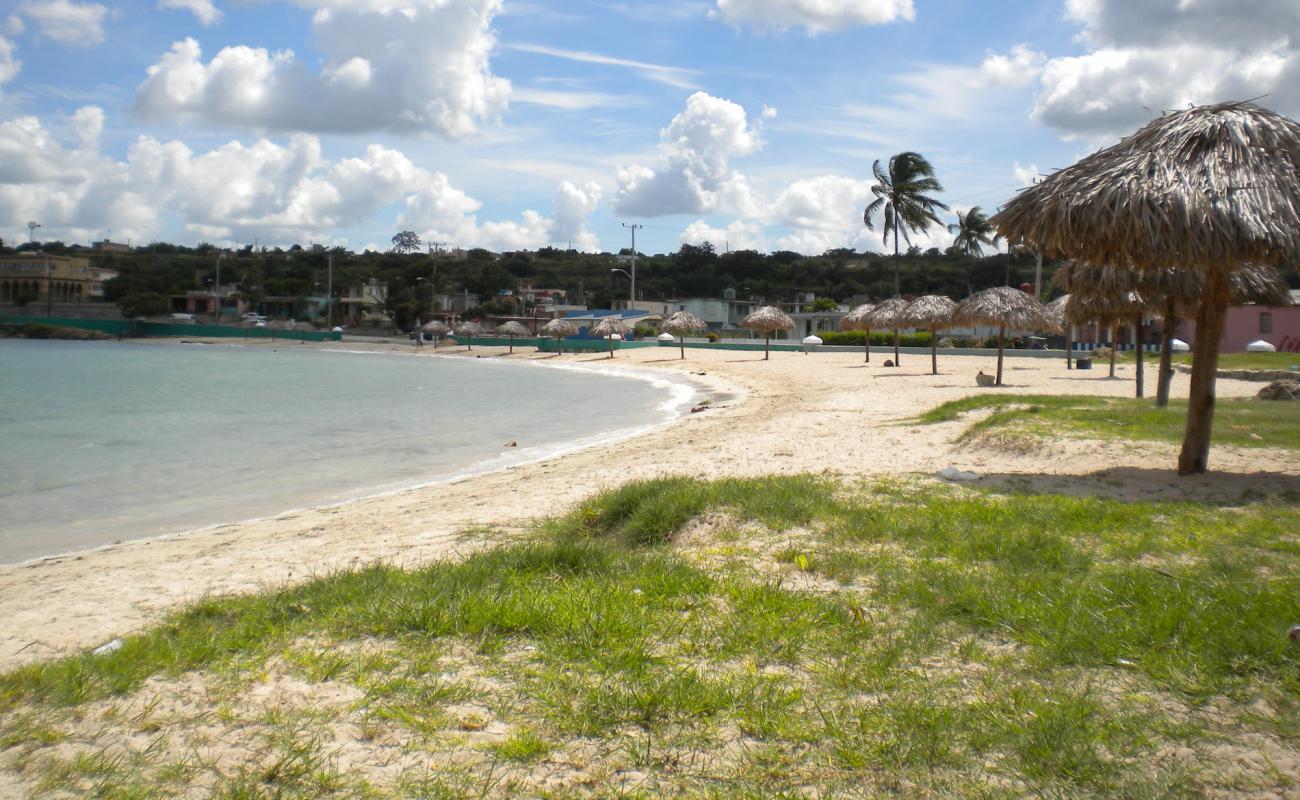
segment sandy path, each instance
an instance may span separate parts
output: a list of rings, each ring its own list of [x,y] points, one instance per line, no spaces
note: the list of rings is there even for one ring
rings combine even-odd
[[[902,369],[883,369],[880,354],[864,367],[861,355],[776,353],[765,363],[760,353],[692,350],[683,362],[668,347],[622,351],[614,361],[587,354],[562,357],[591,366],[641,367],[690,373],[715,398],[711,409],[629,442],[592,448],[556,459],[433,487],[160,540],[120,544],[106,549],[0,569],[0,669],[96,644],[145,625],[176,605],[206,595],[253,590],[378,560],[408,565],[450,556],[476,545],[457,533],[475,525],[515,526],[561,510],[593,491],[633,479],[676,473],[702,477],[832,471],[848,474],[931,472],[952,464],[984,474],[989,481],[1024,479],[1054,490],[1102,491],[1125,496],[1189,496],[1215,491],[1234,498],[1251,485],[1300,492],[1300,458],[1280,450],[1215,450],[1211,457],[1212,475],[1180,479],[1173,474],[1176,449],[1170,446],[1122,444],[1106,447],[1064,442],[1030,453],[958,447],[951,442],[964,423],[905,428],[896,423],[947,400],[975,393],[974,372],[993,370],[993,358],[941,357],[941,376],[928,375],[928,358],[905,356]],[[1057,360],[1008,359],[1007,381],[1015,392],[1131,396],[1131,381],[1105,378],[1105,369],[1070,373]],[[1260,384],[1220,380],[1219,396],[1252,396]],[[1175,377],[1175,395],[1186,392],[1187,376]],[[514,359],[547,359],[555,356],[515,353]],[[504,350],[477,348],[471,355],[504,354]],[[364,349],[411,349],[376,345]],[[331,346],[358,349],[354,343]]]

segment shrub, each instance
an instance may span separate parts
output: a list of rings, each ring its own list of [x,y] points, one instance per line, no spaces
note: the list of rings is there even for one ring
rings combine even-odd
[[[712,343],[718,342],[721,337],[717,332],[713,331],[709,331],[706,335],[707,340]]]
[[[826,345],[849,346],[861,347],[865,346],[865,331],[830,331],[817,333]],[[929,347],[931,339],[931,335],[928,331],[911,334],[903,334],[900,338],[900,346],[909,347]],[[873,331],[871,333],[871,346],[892,346],[894,338],[892,331]]]

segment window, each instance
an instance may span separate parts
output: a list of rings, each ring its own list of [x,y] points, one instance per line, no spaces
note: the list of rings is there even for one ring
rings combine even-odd
[[[1272,334],[1272,314],[1268,312],[1261,312],[1259,319],[1259,334]]]

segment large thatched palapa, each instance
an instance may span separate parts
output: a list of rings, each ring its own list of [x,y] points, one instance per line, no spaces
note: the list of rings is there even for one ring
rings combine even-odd
[[[995,385],[1002,385],[1005,336],[1007,330],[1057,330],[1057,322],[1045,306],[1023,291],[1009,287],[994,287],[972,295],[959,303],[954,316],[954,324],[998,326],[999,332]]]
[[[872,327],[879,329],[888,329],[894,331],[894,366],[901,366],[899,351],[900,329],[909,326],[904,320],[904,314],[909,302],[901,298],[891,298],[878,304],[869,312],[865,316],[866,322]]]
[[[437,347],[440,338],[444,338],[450,331],[450,328],[443,322],[436,320],[423,324],[421,331],[432,334],[435,348]]]
[[[1065,321],[1070,325],[1094,322],[1110,326],[1111,349],[1109,376],[1114,378],[1117,346],[1116,329],[1121,322],[1131,324],[1135,334],[1135,391],[1138,398],[1144,397],[1144,362],[1142,344],[1150,288],[1149,282],[1141,280],[1141,274],[1131,270],[1072,261],[1060,266],[1054,277],[1055,283],[1070,293],[1073,299],[1065,308]]]
[[[465,321],[456,326],[455,331],[456,336],[460,338],[464,338],[468,350],[472,350],[472,343],[473,337],[482,335],[483,331],[482,326],[476,322],[470,321]]]
[[[542,327],[541,331],[544,335],[556,338],[558,354],[563,355],[563,350],[562,342],[564,338],[575,335],[579,329],[577,325],[565,319],[553,319],[547,323]]]
[[[763,333],[765,337],[765,360],[770,359],[770,340],[776,331],[791,331],[795,326],[794,320],[790,316],[774,306],[765,306],[758,309],[747,316],[739,323],[740,327]]]
[[[1180,475],[1207,470],[1219,343],[1230,298],[1229,273],[1251,263],[1270,265],[1300,260],[1300,124],[1248,102],[1232,102],[1166,113],[1115,145],[1098,152],[1022,191],[990,220],[1008,241],[1025,244],[1047,255],[1129,267],[1141,271],[1181,268],[1204,273],[1206,281],[1197,313],[1197,327],[1187,421],[1179,468]]]
[[[633,327],[619,315],[612,315],[600,318],[589,330],[590,335],[605,339],[608,344],[608,351],[610,359],[614,357],[613,342],[616,336],[620,338]]]
[[[684,310],[681,310],[673,314],[661,324],[660,328],[665,332],[679,337],[680,355],[684,360],[684,339],[687,335],[701,333],[707,329],[707,323],[699,317]]]
[[[951,327],[957,304],[947,297],[938,295],[925,295],[914,300],[906,306],[902,314],[902,319],[910,327],[929,329],[931,336],[932,374],[937,375],[937,339],[939,330]]]
[[[865,363],[870,363],[870,341],[871,327],[866,318],[875,307],[870,303],[864,303],[853,308],[840,322],[840,330],[845,331],[863,330],[865,335]]]
[[[507,335],[510,341],[509,354],[513,354],[513,342],[514,338],[522,336],[528,336],[529,332],[526,327],[517,321],[512,320],[504,323],[499,326],[497,330],[498,334]]]

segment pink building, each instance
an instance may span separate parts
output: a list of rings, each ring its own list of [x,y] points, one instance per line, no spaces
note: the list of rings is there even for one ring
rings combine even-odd
[[[1225,321],[1224,332],[1220,342],[1220,353],[1244,352],[1249,343],[1259,340],[1267,341],[1281,351],[1300,353],[1300,305],[1288,307],[1276,307],[1252,305],[1230,307]],[[1195,341],[1195,321],[1186,321],[1179,325],[1179,337],[1191,343]]]

